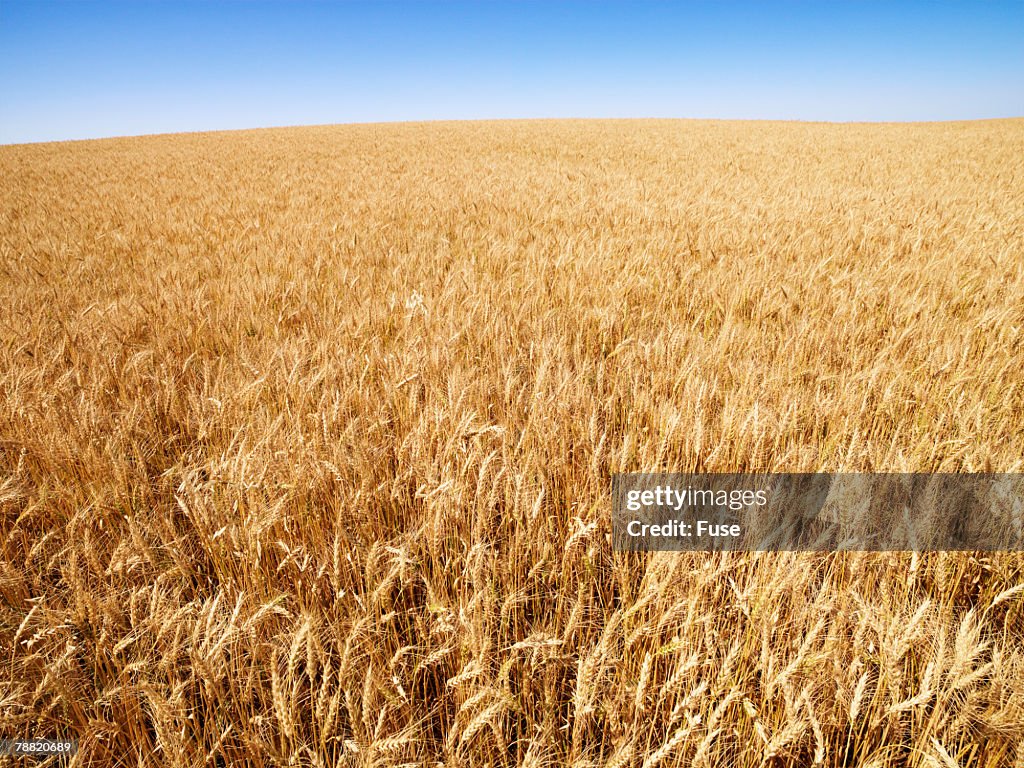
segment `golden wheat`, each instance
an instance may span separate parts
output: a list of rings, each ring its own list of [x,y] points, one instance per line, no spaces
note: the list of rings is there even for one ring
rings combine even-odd
[[[0,520],[0,649],[0,737],[78,737],[77,765],[249,765],[984,766],[1024,766],[1024,560],[1020,554],[612,554],[609,479],[615,471],[1024,470],[1024,121],[912,125],[842,125],[673,121],[561,121],[376,125],[167,136],[0,148]]]

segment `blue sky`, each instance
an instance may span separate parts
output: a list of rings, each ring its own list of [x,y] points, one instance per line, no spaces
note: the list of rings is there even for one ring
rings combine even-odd
[[[665,3],[559,2],[156,2],[59,2],[0,0],[0,143],[266,126],[407,120],[543,117],[670,117],[880,121],[972,119],[1024,115],[1024,2],[720,2]]]

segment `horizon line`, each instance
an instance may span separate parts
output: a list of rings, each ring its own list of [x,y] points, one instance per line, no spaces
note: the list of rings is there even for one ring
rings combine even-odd
[[[118,134],[77,138],[45,139],[10,142],[0,142],[0,148],[91,142],[215,134],[314,128],[420,125],[455,123],[546,122],[642,122],[660,121],[734,123],[777,123],[811,125],[844,126],[913,126],[1024,120],[1024,114],[976,118],[957,118],[930,120],[824,120],[793,118],[742,118],[649,116],[609,117],[578,116],[450,118],[353,121],[345,122],[280,124],[229,128],[204,128],[180,131],[164,131],[134,134]]]

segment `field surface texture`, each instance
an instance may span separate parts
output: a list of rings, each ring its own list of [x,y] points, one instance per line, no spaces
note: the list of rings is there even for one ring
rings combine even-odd
[[[0,147],[0,737],[80,739],[74,765],[217,766],[909,766],[1024,766],[1024,554],[613,554],[610,543],[610,474],[621,471],[1024,471],[1024,120],[894,126],[672,121],[540,121],[320,127]]]

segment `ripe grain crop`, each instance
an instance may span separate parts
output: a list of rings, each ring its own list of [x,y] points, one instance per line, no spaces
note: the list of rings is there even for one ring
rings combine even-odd
[[[613,554],[610,545],[610,474],[620,471],[1024,471],[1024,120],[969,123],[856,125],[668,121],[540,121],[345,126],[148,137],[0,147],[0,737],[79,738],[74,765],[521,766],[1024,766],[1024,555],[960,553]]]

